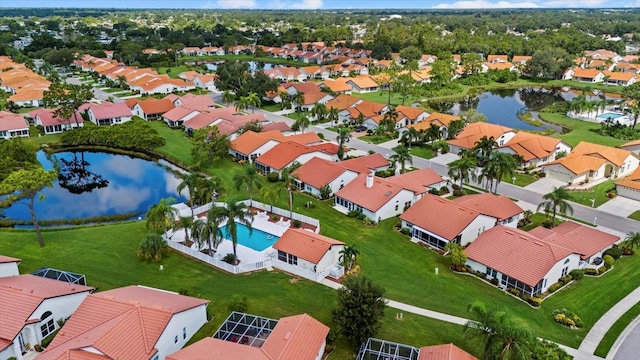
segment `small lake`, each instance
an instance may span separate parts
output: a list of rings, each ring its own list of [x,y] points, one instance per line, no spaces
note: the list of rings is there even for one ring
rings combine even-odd
[[[472,109],[487,116],[488,122],[505,126],[516,129],[542,131],[549,128],[559,129],[549,124],[539,127],[522,121],[517,114],[530,112],[534,119],[538,120],[537,111],[547,106],[568,101],[582,93],[578,91],[555,89],[523,88],[525,89],[508,89],[494,90],[481,93],[468,95],[462,99],[453,101],[434,101],[429,103],[430,107],[436,111],[456,115],[467,110]],[[596,95],[592,93],[587,93],[587,100],[605,99],[605,94]]]
[[[155,162],[123,155],[99,152],[77,151],[55,153],[48,156],[43,151],[39,151],[36,156],[45,169],[53,169],[55,160],[59,165],[59,177],[52,188],[45,188],[41,193],[48,197],[35,203],[36,214],[39,220],[71,219],[131,213],[143,214],[162,198],[175,197],[179,203],[188,199],[177,193],[176,189],[181,180],[163,166]],[[19,202],[2,211],[5,217],[16,220],[31,220],[27,206]]]

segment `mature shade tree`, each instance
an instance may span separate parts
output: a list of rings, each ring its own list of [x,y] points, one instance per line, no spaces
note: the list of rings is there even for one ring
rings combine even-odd
[[[559,187],[554,187],[553,191],[542,196],[543,201],[538,205],[537,210],[544,209],[545,212],[552,212],[552,221],[551,226],[552,228],[556,226],[556,217],[557,211],[564,215],[573,214],[573,209],[569,202],[570,197],[568,192],[564,186]]]
[[[378,60],[390,60],[392,57],[392,50],[390,46],[386,44],[377,42],[373,44],[371,55],[372,58]]]
[[[43,94],[43,105],[48,108],[57,108],[54,112],[54,117],[65,120],[70,124],[70,120],[73,116],[77,126],[79,122],[78,115],[78,108],[93,98],[93,91],[90,85],[78,85],[58,82],[52,84]]]
[[[137,257],[140,259],[158,261],[162,260],[164,255],[168,254],[169,250],[168,245],[166,241],[161,235],[154,233],[150,233],[145,235],[145,237],[139,245],[137,252]]]
[[[39,224],[37,220],[35,209],[35,201],[36,197],[44,187],[52,187],[54,181],[57,177],[57,172],[54,170],[45,170],[40,167],[36,167],[29,169],[21,169],[11,172],[0,184],[0,194],[8,194],[8,200],[13,201],[24,198],[28,201],[27,203],[36,235],[41,248],[45,246],[42,236]],[[42,200],[46,198],[43,194],[37,199]]]
[[[238,240],[237,227],[238,222],[244,225],[249,229],[249,233],[251,233],[253,229],[252,227],[253,217],[247,205],[242,202],[237,202],[228,200],[225,207],[220,207],[220,212],[221,216],[227,219],[225,231],[225,235],[232,241],[234,258],[237,259],[237,244]]]
[[[236,190],[240,190],[244,186],[246,190],[249,194],[250,200],[250,205],[252,205],[252,200],[253,190],[256,189],[260,190],[262,186],[262,178],[259,174],[256,167],[250,163],[244,163],[242,171],[234,175],[233,179]]]
[[[227,155],[230,144],[228,137],[224,134],[221,134],[216,126],[204,128],[195,131],[192,140],[194,146],[192,149],[192,157],[200,164],[206,162],[213,162],[222,158]]]
[[[413,159],[408,148],[403,145],[400,145],[394,149],[395,154],[390,157],[391,162],[400,163],[400,173],[405,173],[406,163],[413,164]]]
[[[469,320],[465,326],[465,334],[470,340],[480,342],[483,349],[483,359],[488,360],[531,360],[531,351],[529,347],[534,344],[535,338],[529,330],[514,322],[508,314],[502,309],[496,306],[487,309],[482,303],[477,302],[469,305],[469,311],[472,312],[477,320]]]
[[[370,337],[372,337],[377,333],[381,326],[381,321],[384,316],[384,311],[386,307],[386,301],[383,297],[385,292],[384,288],[374,283],[366,277],[362,276],[348,277],[342,284],[344,286],[337,291],[337,307],[332,310],[332,318],[338,327],[341,333],[356,346],[359,346]]]
[[[176,199],[172,197],[167,198],[162,198],[158,203],[151,206],[145,215],[146,223],[147,228],[166,234],[171,225],[180,212],[175,208],[171,206],[176,203]]]
[[[399,54],[401,58],[405,60],[405,61],[418,60],[422,57],[422,52],[418,47],[411,45],[400,50]]]
[[[12,172],[21,169],[29,169],[40,166],[36,157],[36,152],[37,148],[31,143],[23,140],[20,138],[16,138],[9,141],[0,141],[0,183]]]
[[[525,67],[525,73],[532,75],[530,76],[552,79],[559,78],[565,70],[573,65],[573,58],[565,49],[554,47],[546,47],[539,50],[535,51]]]
[[[446,87],[451,81],[455,73],[457,66],[453,59],[451,55],[441,56],[431,64],[432,67],[430,73],[432,77],[431,85],[432,84],[438,89]]]
[[[461,63],[464,69],[465,75],[471,76],[476,75],[480,73],[482,69],[482,59],[480,55],[476,53],[466,53],[461,55]]]
[[[399,75],[394,79],[393,84],[393,92],[397,94],[401,97],[401,104],[404,105],[406,100],[409,96],[415,89],[417,84],[416,80],[412,77],[410,73],[406,72]]]

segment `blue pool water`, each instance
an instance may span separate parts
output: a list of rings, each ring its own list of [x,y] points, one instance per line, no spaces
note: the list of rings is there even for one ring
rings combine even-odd
[[[237,235],[238,243],[242,245],[250,248],[257,251],[262,251],[271,246],[278,240],[278,237],[257,229],[253,229],[250,235],[249,228],[243,224],[237,222],[236,226],[237,230]],[[224,238],[229,238],[226,233],[226,225],[220,228]]]
[[[624,116],[623,114],[611,113],[604,113],[602,114],[597,116],[598,119],[605,120],[609,118],[610,118],[613,120]]]

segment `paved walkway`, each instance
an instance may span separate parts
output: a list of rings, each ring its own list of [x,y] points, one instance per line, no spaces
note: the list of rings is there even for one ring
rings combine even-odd
[[[597,321],[583,340],[579,347],[579,351],[589,354],[593,354],[602,339],[611,326],[632,307],[640,301],[640,287],[638,287],[610,309]]]

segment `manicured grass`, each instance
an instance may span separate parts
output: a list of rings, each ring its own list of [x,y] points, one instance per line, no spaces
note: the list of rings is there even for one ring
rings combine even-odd
[[[275,112],[283,110],[281,104],[270,104],[266,105],[262,105],[262,110],[263,110],[271,112]]]
[[[633,219],[639,221],[640,221],[640,210],[638,210],[629,215],[628,218]]]
[[[537,227],[542,225],[547,219],[548,218],[546,214],[540,213],[534,213],[531,217],[531,223],[521,228],[521,230],[525,231],[529,231]],[[558,225],[564,222],[558,218],[556,218],[556,225]]]
[[[607,192],[615,188],[615,184],[613,180],[608,180],[592,187],[591,188],[592,191],[570,191],[569,193],[571,201],[579,203],[591,207],[592,203],[591,199],[595,199],[595,207],[597,207],[610,200],[611,199],[607,196]]]
[[[571,131],[565,134],[559,134],[553,136],[563,140],[572,146],[576,146],[579,142],[584,141],[610,146],[617,146],[627,142],[624,140],[616,139],[612,137],[604,136],[599,134],[600,124],[584,121],[572,119],[563,114],[559,113],[540,112],[539,117],[545,121],[571,129]]]
[[[153,68],[160,74],[167,74],[169,77],[174,78],[178,78],[179,73],[185,72],[190,70],[190,68],[185,65],[181,65],[177,66],[167,67],[163,67]],[[171,71],[167,73],[167,70]]]
[[[616,321],[614,325],[609,329],[600,343],[597,348],[594,354],[601,357],[605,358],[613,345],[617,339],[628,325],[637,317],[640,316],[640,303],[638,303],[630,309],[620,318]]]
[[[529,185],[538,180],[536,176],[530,174],[518,173],[514,173],[513,176],[505,174],[502,177],[502,182],[516,185],[522,187]],[[515,183],[513,178],[515,177]]]
[[[359,93],[352,93],[351,95],[367,100],[379,103],[388,104],[389,100],[389,96],[387,91],[375,91],[377,92]],[[391,98],[391,105],[397,106],[402,104],[402,97],[396,93],[392,93]],[[404,104],[409,105],[418,100],[417,98],[410,96],[406,96]]]
[[[396,139],[391,137],[378,135],[367,135],[363,136],[357,138],[360,140],[365,141],[370,143],[377,144],[383,143],[394,139]]]
[[[186,135],[183,129],[177,128],[173,129],[168,127],[163,121],[150,121],[149,123],[166,141],[165,145],[156,149],[157,152],[180,162],[188,166],[193,165],[194,161],[190,150],[194,147]]]
[[[412,146],[410,150],[411,155],[423,158],[428,159],[434,158],[437,154],[431,149],[423,146]]]

